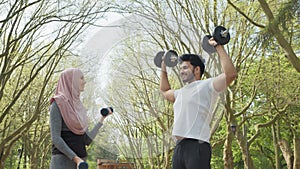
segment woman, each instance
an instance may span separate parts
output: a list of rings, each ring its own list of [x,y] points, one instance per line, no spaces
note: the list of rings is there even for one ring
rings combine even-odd
[[[55,94],[50,100],[51,105],[50,108],[50,128],[52,143],[52,154],[50,168],[53,169],[85,169],[89,167],[85,161],[87,157],[86,145],[89,145],[95,137],[98,131],[103,124],[104,119],[108,116],[101,116],[98,122],[91,131],[88,131],[88,124],[87,113],[80,99],[80,93],[84,91],[84,87],[86,82],[84,78],[83,74],[79,69],[75,68],[69,68],[62,72],[59,79]],[[109,108],[109,114],[112,114],[112,112]]]

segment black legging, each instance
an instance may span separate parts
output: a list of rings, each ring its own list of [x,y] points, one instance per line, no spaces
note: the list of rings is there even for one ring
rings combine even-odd
[[[211,148],[210,144],[206,142],[202,142],[202,143],[195,139],[182,139],[176,146],[174,150],[174,153],[172,161],[173,166],[172,169],[210,169],[211,152]]]

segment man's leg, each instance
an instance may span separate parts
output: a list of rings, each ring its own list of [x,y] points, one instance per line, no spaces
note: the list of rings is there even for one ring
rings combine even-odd
[[[205,143],[200,143],[197,141],[192,140],[192,141],[189,140],[184,147],[184,156],[185,160],[184,160],[186,168],[187,169],[210,169],[211,153],[211,147],[209,143],[203,142]]]
[[[175,148],[174,151],[173,157],[172,160],[172,169],[187,169],[184,166],[183,162],[182,153],[182,148],[180,144],[181,143],[178,143]]]

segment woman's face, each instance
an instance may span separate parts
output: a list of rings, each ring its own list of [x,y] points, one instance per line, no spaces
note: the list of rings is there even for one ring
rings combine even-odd
[[[82,75],[84,74],[80,75],[79,82],[79,90],[80,92],[84,91],[84,89],[86,82],[84,76]]]

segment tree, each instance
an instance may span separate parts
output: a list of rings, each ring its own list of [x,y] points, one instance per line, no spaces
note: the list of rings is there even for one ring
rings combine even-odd
[[[2,111],[0,115],[0,168],[11,165],[5,162],[11,153],[22,147],[20,152],[19,160],[9,160],[23,163],[23,168],[41,168],[39,167],[48,168],[50,163],[44,160],[49,159],[49,151],[50,147],[49,138],[49,126],[45,126],[47,122],[49,102],[49,98],[52,94],[54,90],[53,85],[56,80],[55,73],[64,67],[64,60],[72,55],[71,50],[82,33],[89,25],[110,7],[104,5],[106,2],[101,3],[88,1],[84,2],[72,1],[47,1],[43,0],[27,1],[17,1],[2,1],[0,5],[2,11],[0,35],[1,39],[0,66],[0,107]],[[23,161],[19,161],[23,158],[29,160]],[[36,151],[38,148],[43,148],[42,150]],[[39,152],[44,152],[44,154],[36,154]]]
[[[162,49],[174,49],[181,53],[189,52],[202,54],[201,41],[204,33],[209,32],[214,26],[222,24],[230,25],[230,32],[234,35],[227,47],[229,53],[232,57],[239,73],[239,77],[230,87],[225,94],[222,104],[224,108],[220,114],[224,116],[225,123],[221,123],[221,128],[214,130],[223,134],[216,141],[213,134],[212,145],[223,145],[223,159],[225,168],[234,168],[237,159],[241,159],[241,165],[245,168],[253,168],[258,165],[257,161],[262,155],[256,156],[250,152],[259,149],[261,138],[261,131],[271,131],[270,126],[277,126],[276,124],[282,117],[282,111],[275,110],[277,106],[267,104],[267,102],[276,100],[266,90],[276,90],[271,86],[265,87],[264,84],[273,82],[272,80],[266,77],[264,66],[270,62],[265,62],[266,58],[277,57],[283,57],[281,50],[276,50],[279,44],[288,55],[288,59],[297,72],[298,60],[293,50],[292,52],[290,47],[297,49],[295,38],[299,37],[298,32],[293,28],[298,26],[297,21],[297,4],[293,3],[292,13],[287,12],[288,22],[283,23],[283,20],[279,19],[281,24],[276,23],[275,26],[280,27],[280,32],[274,32],[276,28],[272,28],[261,26],[258,21],[268,21],[270,25],[274,23],[267,20],[267,17],[261,18],[264,12],[259,6],[264,2],[259,3],[244,1],[234,2],[228,1],[228,3],[220,1],[165,1],[161,2],[151,1],[132,1],[125,7],[121,4],[120,9],[124,12],[134,13],[147,21],[140,19],[132,23],[136,24],[140,24],[142,29],[151,37],[149,44],[157,45]],[[206,77],[213,76],[221,71],[218,66],[218,58],[211,56],[207,58],[207,70],[205,74]],[[278,10],[278,18],[283,16],[284,11],[292,4],[275,1],[270,7],[275,11],[282,5],[282,10]],[[281,35],[275,35],[278,45],[272,39],[274,33],[282,34],[286,39],[290,39],[289,45],[281,37]],[[296,102],[292,101],[281,108],[288,108],[293,107]],[[236,135],[233,135],[231,128],[232,124],[236,125]],[[239,6],[246,7],[242,13],[237,7]],[[281,64],[277,65],[269,64],[275,68],[280,68]],[[298,78],[292,78],[294,83],[298,84]],[[272,135],[268,135],[270,138],[279,136],[275,133]],[[179,80],[172,83],[172,85],[176,85],[180,84]],[[298,97],[297,93],[290,97],[297,99]],[[277,154],[275,159],[280,159],[281,154]],[[175,77],[179,69],[174,68]],[[242,155],[242,157],[235,157],[236,154]],[[284,76],[279,76],[278,79],[283,79]],[[293,72],[288,75],[294,77]],[[274,149],[279,148],[275,146],[270,148]],[[278,162],[277,166],[284,165]],[[282,65],[286,64],[281,59]],[[274,73],[269,76],[274,78]],[[238,146],[232,144],[237,142]],[[293,91],[298,91],[296,87]],[[292,136],[287,136],[290,140]],[[279,128],[280,132],[284,132]],[[267,160],[274,160],[270,158]]]
[[[295,31],[299,28],[299,14],[300,5],[299,1],[295,0],[290,0],[282,2],[283,1],[278,1],[275,3],[269,3],[264,0],[259,0],[260,8],[265,14],[262,20],[254,20],[240,9],[237,5],[229,0],[227,0],[229,4],[237,10],[244,17],[249,20],[249,22],[263,30],[265,35],[270,36],[270,40],[274,36],[280,46],[286,53],[285,57],[286,57],[296,70],[296,71],[300,72],[300,60],[298,55],[297,57],[295,50],[297,47],[297,38],[291,38],[291,36],[299,37],[299,32]]]

